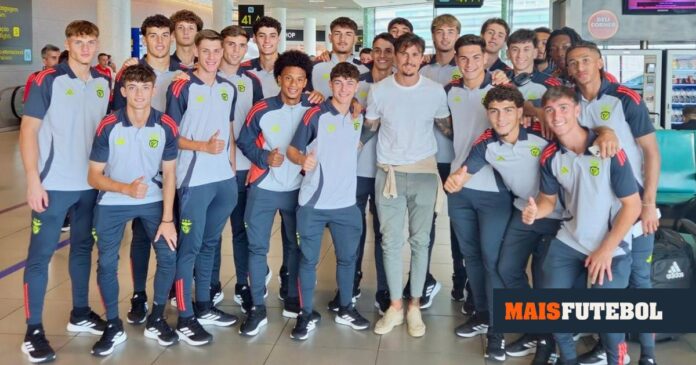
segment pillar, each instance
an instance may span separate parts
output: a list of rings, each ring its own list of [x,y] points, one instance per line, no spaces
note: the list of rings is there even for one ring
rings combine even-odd
[[[234,0],[213,0],[212,4],[213,10],[213,23],[211,28],[219,31],[228,26],[233,24]]]
[[[316,56],[316,51],[317,47],[316,42],[316,18],[305,18],[304,21],[304,29],[303,27],[304,39],[303,44],[305,53],[311,56]]]
[[[271,16],[280,22],[282,26],[282,30],[279,36],[280,40],[279,38],[278,52],[283,53],[286,49],[286,40],[287,18],[287,8],[272,8],[270,17]]]
[[[100,31],[99,42],[99,49],[98,53],[102,52],[112,55],[113,62],[119,67],[126,59],[131,57],[131,39],[130,35],[131,21],[131,2],[118,0],[97,0],[97,25]]]
[[[332,52],[332,45],[330,40],[331,32],[330,24],[326,24],[328,25],[325,25],[325,39],[324,39],[326,50],[330,52],[331,50]]]

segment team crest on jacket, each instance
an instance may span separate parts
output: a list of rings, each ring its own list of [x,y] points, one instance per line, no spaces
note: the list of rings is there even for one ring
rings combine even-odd
[[[222,89],[221,92],[221,97],[223,101],[228,101],[229,97],[229,96],[226,89]]]
[[[99,98],[103,98],[105,95],[105,93],[103,87],[99,86],[96,90],[96,94]]]
[[[150,136],[149,143],[149,147],[154,149],[158,147],[159,141],[159,136],[156,134],[151,134]]]
[[[597,160],[591,160],[590,163],[590,174],[593,176],[598,176],[600,172],[599,163],[599,161]]]
[[[534,145],[530,147],[530,152],[531,156],[535,157],[539,157],[541,151],[539,147]]]
[[[191,229],[192,223],[189,219],[182,219],[181,224],[181,231],[185,234],[189,234]]]
[[[606,105],[604,106],[602,106],[600,112],[600,119],[604,121],[608,121],[610,118],[611,114],[611,110],[610,106]]]
[[[244,82],[240,81],[237,84],[237,88],[239,92],[245,92],[246,87]]]
[[[360,126],[360,122],[359,119],[355,118],[357,119],[353,119],[353,124],[354,130],[358,130]]]

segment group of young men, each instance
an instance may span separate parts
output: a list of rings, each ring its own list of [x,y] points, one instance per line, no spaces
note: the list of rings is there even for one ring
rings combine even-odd
[[[560,348],[559,364],[624,364],[627,356],[623,334],[600,334],[601,341],[592,352],[578,357],[572,334],[524,335],[508,346],[493,322],[493,289],[531,287],[525,270],[531,255],[533,288],[571,288],[578,285],[602,288],[648,287],[653,236],[656,227],[655,196],[660,159],[646,107],[635,92],[615,83],[604,73],[600,50],[566,28],[511,31],[503,19],[487,19],[478,35],[460,35],[461,23],[449,13],[434,18],[431,29],[435,55],[424,55],[425,44],[407,19],[397,18],[371,42],[370,63],[364,64],[352,55],[358,28],[353,20],[341,16],[330,24],[331,53],[319,55],[317,63],[300,51],[277,52],[281,24],[270,16],[259,19],[250,35],[241,27],[231,25],[218,32],[204,28],[200,18],[186,9],[167,17],[156,14],[145,19],[140,30],[148,52],[141,60],[127,60],[111,85],[110,73],[91,67],[98,45],[99,28],[87,21],[74,21],[65,29],[68,60],[35,74],[29,85],[19,138],[27,179],[27,199],[32,211],[32,230],[24,282],[27,334],[21,348],[32,362],[52,361],[56,356],[45,337],[41,317],[50,261],[66,214],[71,218],[70,270],[73,304],[67,331],[100,334],[91,354],[108,356],[127,336],[118,311],[119,285],[117,277],[119,250],[127,222],[132,221],[131,264],[134,289],[126,322],[145,325],[144,335],[166,347],[181,340],[192,346],[209,344],[213,337],[204,326],[233,326],[239,318],[216,307],[223,297],[220,280],[222,230],[230,219],[236,279],[234,300],[246,315],[238,332],[253,337],[269,322],[265,303],[272,271],[267,262],[274,217],[280,212],[283,255],[279,274],[283,316],[296,319],[291,338],[304,341],[322,319],[313,302],[323,230],[328,226],[335,250],[337,293],[328,305],[336,323],[363,331],[372,325],[354,308],[359,296],[367,228],[366,209],[371,211],[377,286],[375,305],[382,316],[373,327],[376,334],[387,334],[406,321],[409,336],[423,337],[427,329],[420,310],[430,307],[442,286],[429,271],[435,236],[435,219],[447,199],[453,263],[452,300],[464,302],[462,312],[470,318],[455,331],[460,338],[487,334],[485,358],[499,361],[536,352],[532,364],[553,363]],[[98,250],[97,282],[106,311],[104,320],[91,309],[87,300],[93,244]],[[655,364],[652,333],[641,335],[641,364]],[[156,265],[150,309],[146,292],[150,246],[156,251]],[[404,287],[401,250],[406,241],[411,249],[410,277]],[[174,329],[163,316],[169,299],[179,310]],[[251,36],[259,47],[259,57],[243,62]],[[645,235],[631,238],[629,230],[640,218]],[[506,44],[510,67],[498,55]],[[169,55],[173,35],[177,43],[176,53]]]

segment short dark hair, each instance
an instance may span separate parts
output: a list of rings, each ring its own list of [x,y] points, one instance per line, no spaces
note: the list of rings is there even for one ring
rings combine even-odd
[[[333,80],[337,78],[342,77],[349,79],[359,80],[360,73],[356,65],[352,64],[348,62],[341,62],[334,66],[330,73],[330,79]]]
[[[352,30],[357,33],[358,29],[356,22],[351,19],[347,17],[339,17],[335,19],[330,23],[330,31],[333,31],[335,27],[339,27],[348,28]]]
[[[538,27],[534,29],[534,32],[537,33],[543,33],[550,34],[551,32],[551,30],[547,27],[545,27],[541,26],[543,27]]]
[[[170,20],[174,29],[179,22],[187,22],[192,23],[196,25],[197,31],[202,31],[204,24],[201,18],[196,14],[189,10],[183,9],[176,12],[170,16]]]
[[[144,83],[151,82],[155,85],[156,75],[152,69],[142,64],[138,64],[131,66],[127,67],[123,72],[122,76],[122,80],[124,87],[127,82],[140,82]]]
[[[60,55],[59,56],[58,62],[61,63],[66,62],[69,57],[69,52],[66,48],[66,50],[62,51]]]
[[[460,47],[474,45],[480,46],[482,53],[485,53],[486,41],[480,36],[472,34],[467,34],[458,38],[454,45],[455,53],[458,53]]]
[[[574,88],[563,86],[553,86],[549,87],[542,97],[541,101],[541,105],[545,106],[548,102],[557,100],[564,97],[572,100],[574,104],[578,104],[579,98]]]
[[[535,49],[537,45],[536,33],[534,31],[527,29],[518,29],[508,36],[507,45],[508,49],[512,44],[527,43],[531,43]]]
[[[359,55],[366,54],[371,54],[372,50],[371,48],[362,48],[359,53]]]
[[[495,86],[488,91],[485,96],[482,102],[486,110],[492,102],[510,101],[514,102],[515,106],[518,108],[523,108],[525,100],[523,96],[520,91],[516,88],[511,86]]]
[[[195,44],[197,48],[203,40],[217,40],[221,42],[222,44],[223,39],[221,35],[217,32],[211,29],[206,29],[199,31],[196,35],[194,40],[194,44]]]
[[[146,36],[147,32],[147,28],[152,28],[150,27],[159,28],[168,28],[171,33],[174,29],[174,23],[170,19],[165,16],[161,14],[155,14],[157,15],[148,16],[143,22],[140,29],[141,35]]]
[[[373,40],[372,42],[373,46],[376,41],[380,39],[384,40],[390,43],[394,46],[396,41],[396,40],[390,33],[386,32],[382,32],[382,33],[376,35]]]
[[[569,37],[571,45],[571,47],[582,40],[580,36],[573,28],[567,27],[562,27],[551,32],[549,37],[547,41],[547,48],[550,48],[553,39],[558,36],[565,35]],[[550,59],[551,53],[547,51],[547,58]]]
[[[570,52],[576,49],[578,49],[582,48],[591,50],[595,52],[601,59],[601,51],[597,45],[593,42],[581,40],[571,46],[566,52],[566,64],[567,62],[567,58]]]
[[[692,106],[688,106],[683,108],[682,113],[683,116],[687,116],[689,115],[694,116],[695,119],[696,117],[696,107]],[[685,120],[685,122],[687,121],[689,120]]]
[[[242,27],[237,25],[231,25],[226,27],[220,32],[220,33],[223,39],[227,37],[232,37],[241,36],[245,37],[248,41],[250,37],[246,30]]]
[[[67,39],[73,36],[90,36],[99,37],[99,28],[93,23],[89,21],[83,20],[75,20],[68,24],[65,30],[65,35]]]
[[[403,25],[409,28],[410,32],[413,32],[413,27],[412,23],[408,20],[402,17],[398,17],[393,19],[388,23],[387,31],[388,31],[395,25]]]
[[[48,57],[47,56],[48,52],[60,52],[60,49],[56,46],[52,44],[46,44],[41,50],[41,54],[42,58]]]
[[[99,53],[97,57],[97,59],[98,59],[103,56],[111,57],[107,54],[105,53]]]
[[[480,34],[483,35],[491,24],[497,24],[501,26],[505,29],[506,35],[506,40],[510,33],[510,29],[508,24],[504,19],[496,17],[488,19],[484,22],[481,28]]]
[[[274,18],[269,16],[263,16],[253,25],[252,30],[255,37],[261,27],[267,27],[276,29],[279,35],[282,30],[282,26],[280,22]]]
[[[274,65],[274,76],[276,79],[282,74],[283,70],[287,67],[297,67],[302,69],[305,71],[307,79],[311,79],[311,75],[313,66],[312,62],[308,55],[303,52],[295,50],[289,50],[280,54]]]
[[[415,46],[419,49],[422,54],[425,50],[425,42],[422,38],[417,35],[413,33],[405,33],[396,39],[394,46],[397,52],[401,51],[406,48],[413,46]]]

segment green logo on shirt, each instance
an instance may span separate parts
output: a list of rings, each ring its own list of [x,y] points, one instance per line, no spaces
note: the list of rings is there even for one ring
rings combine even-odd
[[[154,149],[155,148],[157,148],[159,143],[159,135],[157,134],[151,134],[150,137],[149,142],[149,146]]]
[[[33,218],[32,221],[32,233],[35,235],[39,233],[41,228],[42,222],[37,218]]]
[[[504,157],[501,155],[499,155],[496,159],[496,161],[505,161]]]
[[[362,91],[359,93],[359,97],[363,99],[367,98],[367,91]]]
[[[96,94],[99,98],[103,98],[105,94],[102,86],[98,86],[98,88],[96,90]]]
[[[530,147],[530,152],[531,156],[535,157],[539,157],[541,151],[539,147],[534,145]]]
[[[74,91],[70,88],[67,89],[65,94],[69,96],[73,96],[74,95]]]
[[[328,73],[326,73],[322,75],[322,77],[323,79],[328,80],[330,78],[330,74]]]
[[[455,68],[452,73],[451,81],[452,80],[457,80],[461,78],[462,76],[460,70],[457,68]]]
[[[530,93],[528,94],[526,99],[530,101],[539,99],[539,96],[535,93]]]
[[[598,176],[600,172],[599,163],[599,161],[597,160],[591,160],[590,163],[590,174],[593,176]]]
[[[221,97],[223,101],[228,101],[229,96],[226,89],[222,89],[221,92]]]
[[[353,120],[353,124],[354,130],[358,130],[360,126],[360,122],[357,118]]]
[[[564,175],[569,173],[569,169],[565,166],[562,166],[561,169],[561,175]]]
[[[192,223],[189,219],[182,219],[181,224],[181,231],[185,234],[189,234],[191,229]]]
[[[195,98],[195,101],[199,103],[203,103],[205,99],[204,100],[204,96],[200,95]]]
[[[606,121],[607,121],[610,119],[611,113],[611,107],[607,105],[605,105],[601,107],[600,116],[601,120]]]
[[[245,92],[246,87],[244,82],[240,81],[237,84],[237,88],[239,92]]]
[[[328,133],[332,133],[335,132],[336,128],[337,127],[333,124],[331,123],[327,125],[327,131]]]
[[[461,96],[454,96],[453,101],[456,103],[460,103],[462,100]]]
[[[116,140],[116,144],[117,146],[121,146],[126,144],[126,139],[123,137],[118,137]]]
[[[270,130],[274,133],[279,133],[281,130],[280,124],[275,124],[271,126]]]

